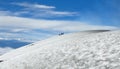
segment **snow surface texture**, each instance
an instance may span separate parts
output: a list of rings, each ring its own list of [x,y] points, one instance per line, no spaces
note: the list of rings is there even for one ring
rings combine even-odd
[[[0,69],[120,69],[120,31],[108,31],[104,32],[100,31],[98,32],[84,32],[69,34],[58,36],[57,36],[44,40],[28,45],[17,49],[5,54],[1,56],[0,55],[0,60],[2,60],[4,61],[0,63]]]

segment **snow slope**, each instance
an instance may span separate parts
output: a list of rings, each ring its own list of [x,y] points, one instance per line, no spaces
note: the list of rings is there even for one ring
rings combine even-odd
[[[0,56],[0,60],[2,60],[4,61],[0,63],[0,69],[120,69],[120,31],[101,31],[97,30],[99,31],[90,31],[75,33],[58,36],[57,36],[44,40],[28,45],[17,49],[8,53],[4,54],[5,55]]]

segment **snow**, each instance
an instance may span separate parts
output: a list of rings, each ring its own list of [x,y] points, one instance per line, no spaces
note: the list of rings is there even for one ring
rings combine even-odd
[[[118,30],[116,31],[109,31],[89,32],[82,32],[74,33],[58,36],[52,37],[45,40],[40,41],[26,46],[22,47],[0,56],[0,60],[2,60],[4,61],[0,63],[0,69],[120,69],[120,31]]]

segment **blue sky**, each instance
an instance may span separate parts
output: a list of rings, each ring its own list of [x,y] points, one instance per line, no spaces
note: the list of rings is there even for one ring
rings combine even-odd
[[[111,25],[115,25],[115,26],[119,25],[120,16],[119,11],[120,13],[119,5],[120,7],[120,0],[74,0],[76,1],[72,0],[68,0],[70,1],[64,0],[36,0],[20,0],[22,1],[15,0],[17,1],[13,0],[1,0],[0,3],[0,9],[5,11],[18,12],[22,11],[24,10],[25,12],[25,8],[24,6],[16,5],[22,3],[34,4],[32,5],[37,4],[49,6],[53,6],[54,7],[53,10],[56,11],[65,11],[74,12],[77,14],[72,16],[68,15],[64,16],[58,15],[56,15],[60,17],[53,16],[55,17],[43,16],[45,15],[41,16],[43,15],[39,16],[41,15],[35,16],[33,17],[34,14],[23,14],[19,16],[28,17],[38,18],[45,19],[43,18],[50,19],[54,19],[52,20],[56,19],[69,20],[77,20],[75,19],[82,21],[87,21],[93,23],[93,21],[97,22],[93,24],[100,24]],[[39,9],[36,9],[35,13],[39,13],[41,11],[36,11]],[[29,10],[29,12],[33,12],[33,10]]]
[[[32,42],[44,39],[58,34],[61,32],[65,32],[65,33],[81,31],[86,30],[106,29],[119,29],[120,25],[120,0],[0,0],[0,39],[5,40],[17,40],[31,42],[32,40]]]

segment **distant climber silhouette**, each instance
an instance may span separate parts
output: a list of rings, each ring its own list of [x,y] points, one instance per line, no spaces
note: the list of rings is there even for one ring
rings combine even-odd
[[[64,35],[64,33],[60,33],[59,36]]]
[[[0,60],[0,63],[4,61],[2,60]]]

